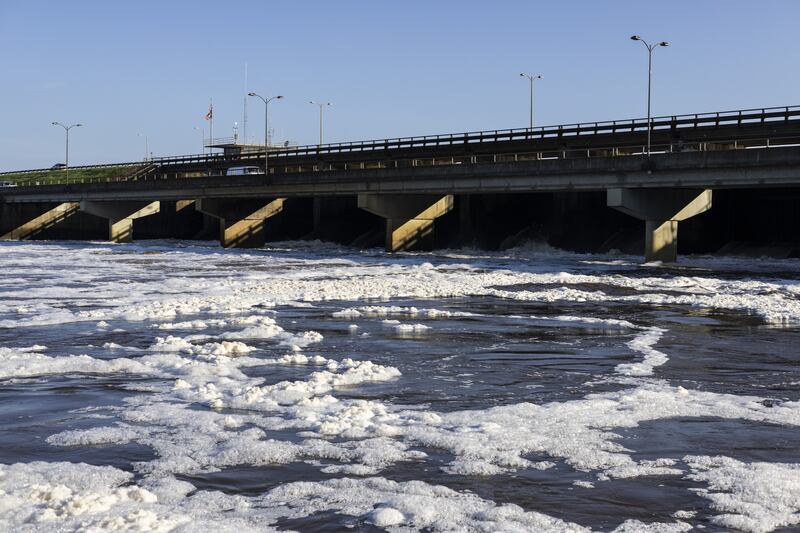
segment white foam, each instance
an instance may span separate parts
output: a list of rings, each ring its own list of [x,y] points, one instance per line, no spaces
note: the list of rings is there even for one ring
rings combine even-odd
[[[443,318],[458,317],[477,316],[472,313],[460,311],[443,310],[432,308],[419,308],[411,306],[407,307],[399,306],[363,306],[355,308],[348,308],[332,313],[332,317],[340,318],[381,317],[389,317],[393,316],[423,318]]]
[[[655,368],[664,364],[668,361],[668,357],[665,353],[658,350],[653,347],[661,338],[666,331],[665,329],[657,327],[650,327],[630,341],[626,344],[631,350],[644,354],[644,358],[641,362],[621,364],[615,367],[615,371],[620,374],[628,376],[648,376],[653,374]]]
[[[800,404],[788,401],[768,409],[759,398],[689,390],[646,378],[668,359],[666,353],[655,349],[665,329],[613,319],[566,316],[536,319],[636,336],[626,344],[641,360],[616,366],[622,390],[540,405],[525,403],[441,413],[426,408],[344,398],[339,391],[402,378],[398,368],[345,358],[341,361],[302,354],[303,349],[323,340],[319,332],[288,331],[264,310],[284,305],[301,306],[329,300],[346,302],[457,297],[487,297],[529,302],[613,302],[726,309],[753,313],[774,324],[800,322],[800,288],[781,280],[718,279],[708,272],[677,277],[606,274],[596,264],[578,268],[573,263],[554,273],[549,265],[507,270],[493,260],[436,265],[413,259],[404,262],[370,258],[321,260],[188,251],[166,258],[148,255],[148,269],[104,249],[69,249],[53,255],[51,245],[22,244],[15,248],[31,255],[30,263],[54,272],[82,271],[84,288],[61,291],[62,280],[55,277],[50,288],[21,287],[8,296],[19,300],[13,306],[3,302],[1,328],[83,322],[97,335],[97,324],[126,321],[151,321],[167,333],[180,329],[204,330],[197,335],[157,337],[141,357],[106,360],[80,355],[48,356],[44,348],[0,348],[0,378],[77,373],[129,373],[162,379],[113,410],[106,427],[61,432],[47,439],[51,444],[83,446],[133,442],[152,448],[157,458],[135,466],[158,501],[137,501],[124,490],[107,511],[97,513],[99,527],[158,524],[193,515],[185,499],[202,508],[224,511],[249,505],[211,492],[188,497],[189,489],[171,475],[207,472],[234,465],[264,465],[304,461],[332,474],[374,475],[395,463],[425,459],[424,446],[454,455],[444,469],[451,474],[492,476],[519,469],[551,468],[555,463],[529,459],[545,455],[602,479],[657,475],[689,475],[713,485],[704,494],[730,519],[767,523],[791,507],[789,499],[774,507],[759,498],[771,498],[756,481],[737,481],[728,494],[720,476],[753,468],[758,479],[770,469],[748,465],[718,465],[687,459],[684,465],[668,459],[639,460],[621,445],[616,429],[633,428],[644,422],[685,417],[711,417],[800,426]],[[304,516],[326,508],[397,528],[432,522],[455,530],[469,528],[523,530],[573,527],[535,514],[422,484],[397,484],[377,479],[283,485],[263,501],[273,511],[290,501],[294,507],[280,516]],[[384,318],[388,328],[426,326],[399,322],[463,316],[450,311],[373,304],[342,310],[337,318]],[[302,377],[276,383],[247,368],[292,364]],[[619,531],[684,530],[685,524],[647,524],[627,520]],[[255,347],[271,343],[291,353],[269,360]],[[241,258],[279,267],[234,271]],[[54,481],[41,493],[57,499],[66,494]],[[294,432],[298,438],[286,442],[273,437],[275,431]],[[758,506],[745,507],[748,490],[758,495]],[[194,270],[191,277],[163,275],[180,269]],[[107,486],[107,492],[131,486],[127,481]],[[91,489],[62,482],[72,492]],[[207,334],[211,327],[224,330],[217,338]],[[476,514],[461,501],[485,511]],[[170,498],[172,508],[157,507]],[[232,512],[231,525],[242,517]]]
[[[419,334],[431,329],[430,326],[425,325],[417,323],[418,324],[398,324],[394,325],[395,331],[402,334]]]
[[[165,533],[170,531],[240,531],[244,533],[275,530],[267,525],[281,513],[263,517],[248,512],[250,503],[244,498],[216,493],[200,493],[187,498],[191,485],[170,479],[152,482],[149,487],[132,484],[132,474],[107,466],[92,466],[84,464],[34,462],[26,464],[0,465],[0,529],[4,531],[77,531],[89,533],[100,533],[112,531],[134,531],[148,533]]]
[[[719,279],[704,271],[701,275],[635,277],[616,274],[538,271],[524,270],[524,264],[516,264],[516,271],[498,269],[496,265],[449,264],[435,267],[429,264],[392,263],[366,259],[362,263],[304,260],[309,272],[278,270],[273,274],[267,272],[228,278],[222,283],[212,277],[173,277],[168,280],[143,278],[140,270],[133,268],[110,253],[91,250],[69,249],[55,256],[47,246],[18,247],[36,258],[32,263],[74,268],[84,267],[93,298],[103,304],[99,309],[72,311],[62,307],[70,293],[59,295],[48,289],[51,298],[20,306],[18,317],[0,320],[0,327],[54,324],[87,320],[173,320],[180,316],[202,314],[237,315],[266,307],[331,300],[349,301],[371,299],[409,298],[428,299],[447,297],[486,296],[541,302],[557,301],[574,302],[605,301],[663,305],[675,305],[736,310],[757,315],[772,323],[800,323],[800,287],[780,280],[755,280]],[[210,256],[189,251],[155,259],[153,268],[174,272],[176,268],[195,269],[210,262]],[[126,288],[102,278],[107,274],[119,277],[127,274],[132,281]],[[631,294],[582,289],[586,285],[627,289]],[[7,296],[25,299],[33,286]],[[515,290],[524,283],[543,287],[538,290]],[[280,258],[261,257],[263,262],[280,264]],[[598,269],[598,265],[589,265],[582,270]],[[577,270],[578,261],[567,267]],[[746,269],[749,263],[741,262],[740,267]]]
[[[438,414],[438,423],[408,423],[401,431],[413,442],[450,451],[458,457],[451,465],[461,474],[498,472],[530,467],[532,462],[524,456],[531,454],[545,454],[562,459],[579,471],[599,471],[602,478],[621,478],[645,475],[675,475],[683,472],[669,459],[635,461],[626,449],[617,443],[618,435],[607,430],[614,428],[632,428],[645,421],[685,417],[714,417],[800,425],[800,403],[790,402],[772,408],[764,407],[761,398],[693,391],[660,383],[648,383],[617,392],[590,395],[579,400],[538,405],[527,403],[497,407],[479,411],[472,410]]]
[[[587,532],[587,529],[534,511],[526,511],[516,505],[510,504],[499,505],[470,493],[457,492],[445,487],[432,485],[419,481],[412,481],[400,483],[382,478],[359,479],[337,479],[316,483],[306,482],[288,483],[273,490],[259,501],[265,505],[283,504],[290,509],[289,518],[300,517],[325,511],[335,511],[341,514],[365,518],[371,523],[397,531],[415,531],[427,529],[433,531],[493,531],[526,532],[532,531]]]
[[[624,522],[621,525],[614,529],[612,533],[678,533],[694,529],[690,524],[680,521],[673,523],[644,523],[638,520],[631,519]]]
[[[189,517],[178,515],[156,505],[157,497],[145,489],[135,486],[123,486],[130,482],[132,475],[110,467],[94,467],[64,463],[38,463],[22,465],[0,465],[0,525],[4,531],[18,530],[28,524],[40,529],[55,530],[111,531],[135,531],[155,532],[168,531],[189,521]]]
[[[712,523],[724,527],[755,533],[763,533],[782,527],[796,526],[800,524],[800,464],[764,463],[745,463],[728,457],[718,456],[685,456],[684,460],[692,470],[687,478],[706,483],[708,488],[695,489],[697,493],[711,501],[712,508],[723,513],[712,517]]]

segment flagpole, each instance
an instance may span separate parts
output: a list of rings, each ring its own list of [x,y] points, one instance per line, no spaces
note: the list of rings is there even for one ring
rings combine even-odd
[[[247,104],[248,96],[247,98],[248,90],[248,65],[245,60],[244,67],[244,91],[243,124],[243,140],[242,144],[247,146]]]
[[[209,120],[210,124],[210,132],[209,137],[210,145],[213,145],[213,101],[210,97],[210,101],[209,114],[211,115]],[[209,147],[209,153],[212,153],[211,149],[213,148]]]

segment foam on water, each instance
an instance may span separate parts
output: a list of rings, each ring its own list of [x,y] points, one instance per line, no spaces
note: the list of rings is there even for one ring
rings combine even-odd
[[[474,495],[416,481],[400,483],[383,478],[335,479],[323,482],[297,482],[284,484],[258,497],[230,496],[208,491],[194,492],[190,483],[171,480],[133,484],[131,474],[111,467],[100,467],[83,464],[34,462],[0,467],[0,526],[9,531],[38,531],[52,529],[92,532],[115,531],[167,532],[172,531],[277,531],[273,526],[279,519],[293,519],[328,511],[355,517],[392,531],[428,530],[433,531],[586,532],[586,528],[509,504],[499,505]],[[646,524],[636,521],[627,521],[614,532],[685,531],[687,524]]]
[[[55,447],[137,443],[153,449],[156,459],[132,465],[143,481],[133,485],[131,474],[112,468],[66,463],[3,465],[0,476],[0,525],[10,530],[52,524],[66,529],[167,531],[184,529],[261,530],[279,521],[330,511],[397,531],[427,528],[436,531],[584,531],[580,526],[530,510],[419,481],[399,482],[377,477],[286,483],[258,497],[227,496],[213,491],[192,492],[192,486],[175,476],[213,472],[230,466],[305,463],[333,476],[375,476],[395,464],[426,460],[428,448],[452,455],[441,468],[453,476],[493,476],[524,469],[551,469],[561,462],[594,478],[574,483],[582,491],[602,483],[645,476],[682,476],[709,486],[698,491],[720,514],[713,519],[720,526],[760,532],[798,523],[797,464],[745,463],[718,457],[636,459],[614,430],[681,417],[707,417],[800,427],[800,401],[768,406],[765,398],[688,389],[657,378],[660,367],[669,361],[668,353],[657,348],[666,328],[605,317],[560,315],[531,317],[557,327],[606,328],[628,338],[622,346],[639,359],[613,367],[622,389],[543,404],[523,403],[448,412],[343,396],[340,391],[403,379],[399,368],[345,357],[340,360],[302,353],[324,340],[322,334],[283,323],[278,306],[340,301],[353,302],[404,298],[491,297],[517,302],[616,302],[721,309],[751,313],[772,324],[800,323],[800,288],[783,280],[726,280],[705,272],[700,276],[629,276],[604,272],[598,265],[557,272],[490,267],[496,256],[438,265],[416,259],[288,257],[241,254],[224,257],[257,262],[261,267],[242,275],[221,261],[221,252],[192,248],[141,257],[134,247],[88,247],[20,244],[6,247],[2,261],[15,284],[3,283],[2,328],[26,328],[86,323],[102,331],[141,321],[151,322],[152,341],[145,350],[106,342],[107,359],[82,353],[50,354],[45,346],[0,347],[0,379],[79,374],[140,376],[155,379],[151,392],[129,396],[120,406],[106,407],[107,425],[56,432],[46,440]],[[403,335],[436,332],[437,321],[480,316],[469,311],[389,305],[344,306],[331,314],[355,330],[372,319]],[[685,531],[691,511],[675,510],[675,523],[647,524],[631,519],[616,531]],[[282,367],[307,372],[300,378],[272,382],[259,369]],[[74,281],[70,274],[58,275],[66,263],[80,266],[81,288],[59,289]],[[48,273],[49,282],[26,277],[33,263]],[[164,281],[158,269],[195,273]],[[266,357],[264,347],[282,354]]]
[[[688,456],[683,459],[692,471],[687,478],[708,483],[708,488],[696,489],[699,494],[711,500],[713,509],[724,513],[713,518],[713,522],[726,528],[733,528],[754,533],[762,533],[784,526],[797,526],[800,522],[800,464],[762,463],[745,463],[728,457]]]

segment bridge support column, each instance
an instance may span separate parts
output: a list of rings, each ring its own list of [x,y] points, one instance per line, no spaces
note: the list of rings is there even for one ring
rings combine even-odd
[[[386,219],[386,251],[393,252],[417,248],[433,236],[434,220],[447,213],[453,209],[453,195],[441,196],[437,195],[393,194],[367,194],[358,194],[358,207]]]
[[[220,220],[220,242],[223,247],[228,248],[236,247],[251,248],[265,246],[265,228],[266,220],[280,213],[283,209],[284,197],[271,200],[225,199],[206,198],[197,200],[195,205],[197,210]]]
[[[61,222],[79,211],[79,204],[76,202],[66,202],[58,204],[54,207],[45,210],[43,213],[28,220],[19,216],[22,211],[22,205],[15,205],[16,209],[18,213],[12,215],[12,208],[8,205],[3,205],[3,217],[7,217],[11,220],[2,220],[2,226],[8,228],[7,224],[10,222],[10,230],[0,236],[0,240],[25,240]]]
[[[674,262],[677,258],[677,242],[678,222],[707,211],[712,207],[712,191],[708,189],[633,189],[615,188],[607,190],[607,205],[617,210],[645,221],[646,230],[645,239],[645,261],[655,261]]]
[[[135,219],[155,214],[160,211],[160,202],[134,201],[81,201],[80,210],[92,215],[107,219],[109,226],[109,241],[117,243],[133,242],[133,223]]]

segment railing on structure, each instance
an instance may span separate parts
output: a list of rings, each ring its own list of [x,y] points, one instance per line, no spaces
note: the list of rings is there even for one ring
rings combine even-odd
[[[569,138],[593,135],[643,132],[647,131],[647,119],[631,119],[602,122],[580,123],[554,126],[474,132],[414,137],[406,137],[376,140],[290,147],[270,148],[270,158],[343,153],[386,151],[396,149],[481,144],[509,141]],[[686,115],[676,115],[651,118],[652,131],[697,129],[703,127],[736,126],[795,121],[800,125],[800,105],[786,107],[755,109]],[[190,155],[159,158],[155,162],[177,164],[224,161],[230,158],[222,155]],[[264,157],[262,150],[241,155],[242,160]]]
[[[338,163],[310,163],[303,165],[283,165],[279,164],[270,167],[271,173],[280,174],[314,173],[321,172],[371,170],[375,169],[432,167],[486,163],[508,163],[528,161],[543,161],[565,159],[646,156],[646,146],[636,145],[574,149],[491,153],[478,155],[440,157],[413,157],[396,159]],[[727,140],[708,142],[652,144],[650,153],[654,155],[684,152],[709,152],[725,150],[740,150],[788,147],[800,147],[800,137],[775,140],[770,138],[752,139],[747,141]],[[199,171],[164,173],[145,172],[136,181],[159,181],[214,176],[205,172],[198,176]],[[108,179],[100,178],[86,178],[77,180],[71,180],[67,183],[95,183],[123,181],[127,178]],[[232,161],[244,162],[248,158],[237,158]],[[220,171],[216,176],[224,178]],[[56,185],[60,182],[47,182]]]
[[[569,124],[564,125],[384,139],[352,142],[270,148],[270,159],[276,159],[272,172],[291,168],[349,170],[364,168],[388,168],[387,163],[374,160],[356,162],[318,164],[314,162],[282,166],[281,159],[288,157],[345,153],[377,154],[382,151],[429,147],[468,145],[489,145],[500,142],[545,140],[587,137],[593,135],[646,132],[648,124],[646,118]],[[779,107],[656,117],[650,120],[652,131],[685,131],[690,129],[786,123],[791,122],[800,124],[800,106]],[[470,163],[577,157],[640,155],[644,153],[644,145],[585,148],[547,149],[518,152],[482,153],[478,156],[452,156],[440,158],[391,158],[391,166],[404,166],[403,162],[411,161],[411,166],[421,166],[413,161],[432,160],[434,165]],[[148,164],[157,166],[161,175],[149,171],[139,179],[163,179],[163,175],[176,177],[183,171],[169,172],[170,167],[193,165],[222,165],[236,163],[256,163],[264,158],[264,150],[258,150],[235,155],[213,154],[197,154],[152,158]],[[677,143],[651,146],[651,153],[717,149],[722,146],[734,149],[756,147],[786,146],[797,144],[799,140],[762,138],[755,141],[763,143],[759,146],[746,145],[740,140],[735,139],[702,143]],[[70,167],[71,170],[136,166],[142,163],[118,163]],[[7,175],[50,171],[51,168],[11,172],[1,172],[0,176]],[[97,178],[97,181],[121,181],[117,179]],[[61,182],[48,180],[48,184],[57,184]],[[88,178],[83,183],[97,182]]]
[[[311,163],[303,165],[296,165],[276,163],[271,165],[271,173],[291,173],[343,171],[394,168],[423,167],[486,163],[506,163],[526,161],[540,161],[583,158],[643,156],[647,155],[647,146],[635,145],[604,147],[578,148],[559,150],[539,150],[535,151],[488,153],[476,155],[438,157],[415,157],[386,160],[375,160],[359,162],[327,163]],[[738,140],[727,140],[708,142],[658,144],[651,146],[650,154],[655,155],[671,153],[706,152],[726,150],[742,150],[763,148],[800,147],[800,137],[794,138],[782,138],[777,140],[768,138],[752,139],[745,142]]]
[[[352,142],[300,146],[283,150],[272,155],[277,157],[299,155],[399,149],[403,148],[490,143],[506,141],[546,139],[620,133],[647,132],[647,119],[621,120],[528,128],[473,132]],[[664,116],[651,118],[651,127],[654,132],[667,129],[681,130],[704,127],[718,127],[728,125],[747,125],[770,122],[786,122],[794,120],[800,121],[800,106],[781,107],[743,110],[699,114]]]
[[[223,137],[221,138],[205,139],[203,145],[208,148],[220,146],[248,146],[259,147],[263,150],[264,145],[263,138],[260,141],[252,138],[246,140],[241,137]],[[276,144],[270,143],[270,150],[280,150],[289,147],[295,147],[299,145],[295,142],[289,141],[285,141],[282,143]]]

